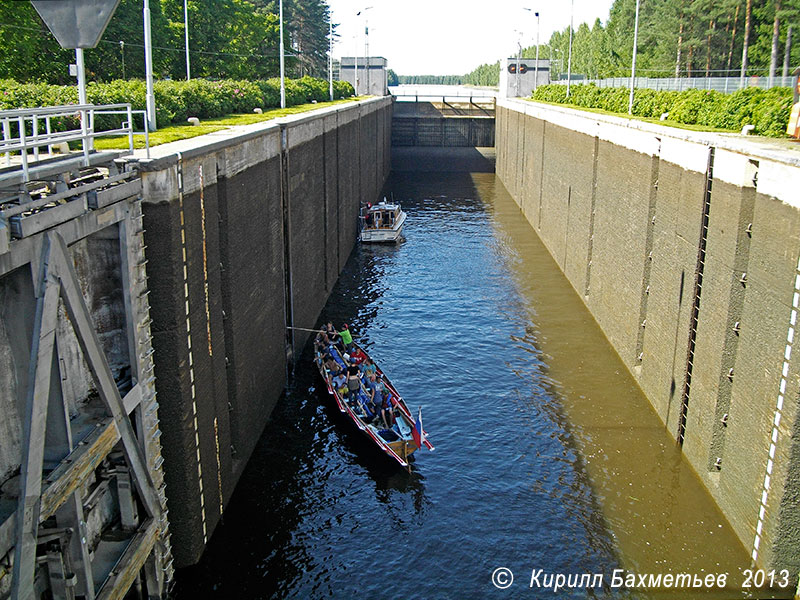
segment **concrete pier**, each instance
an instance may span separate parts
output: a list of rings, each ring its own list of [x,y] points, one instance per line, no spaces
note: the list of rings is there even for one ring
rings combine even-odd
[[[794,347],[800,299],[800,217],[800,153],[771,144],[752,142],[741,136],[691,132],[517,100],[497,101],[497,173],[638,383],[760,568],[788,569],[794,577],[800,568],[800,510],[797,503],[800,450],[798,399],[800,392],[800,354]]]
[[[303,346],[309,335],[285,327],[312,327],[356,241],[359,202],[375,201],[389,171],[391,115],[391,98],[376,98],[154,148],[156,159],[140,163],[156,364],[156,382],[164,425],[165,474],[177,565],[196,563],[219,520],[287,378],[288,363]]]

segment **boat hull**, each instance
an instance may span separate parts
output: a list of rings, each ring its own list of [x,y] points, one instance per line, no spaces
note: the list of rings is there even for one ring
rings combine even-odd
[[[379,228],[371,228],[363,227],[360,233],[360,240],[364,243],[397,243],[400,239],[402,235],[402,231],[406,218],[406,213],[400,210],[400,214],[393,227]]]
[[[396,425],[391,429],[392,435],[395,439],[388,439],[387,430],[377,427],[369,422],[365,417],[359,406],[354,406],[348,403],[337,390],[333,388],[330,375],[324,367],[321,355],[317,353],[315,357],[315,363],[326,386],[328,394],[332,397],[339,411],[376,447],[384,454],[405,468],[410,468],[408,459],[419,448],[410,432],[414,429],[414,420],[407,405],[396,389],[379,367],[377,372],[382,375],[384,383],[392,396]],[[423,445],[430,450],[434,449],[431,443],[423,435]]]

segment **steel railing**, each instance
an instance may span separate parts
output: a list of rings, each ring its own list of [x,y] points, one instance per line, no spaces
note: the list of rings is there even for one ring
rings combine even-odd
[[[0,143],[0,154],[4,154],[6,166],[12,166],[12,155],[19,155],[25,180],[29,182],[29,173],[30,153],[35,161],[39,160],[41,148],[47,148],[48,157],[53,155],[53,147],[60,144],[74,142],[80,143],[85,163],[88,167],[89,155],[94,146],[94,140],[100,137],[127,136],[130,154],[134,149],[133,135],[144,134],[146,151],[149,159],[149,134],[145,110],[132,110],[131,104],[88,105],[68,105],[38,108],[26,108],[0,111],[3,133]],[[121,114],[126,117],[117,128],[100,131],[95,130],[96,117]],[[80,127],[59,131],[53,131],[54,121],[61,120],[59,124],[63,124],[63,120],[72,121],[77,118]],[[144,123],[144,131],[135,131],[133,125],[134,115],[141,115]]]
[[[440,102],[444,103],[457,102],[467,102],[471,104],[493,104],[497,93],[477,94],[449,94],[445,95],[439,94],[417,93],[419,94],[392,94],[395,99],[399,102]]]
[[[793,87],[795,79],[793,76],[776,76],[771,80],[767,77],[747,76],[744,80],[738,77],[694,77],[662,78],[636,77],[634,87],[658,90],[677,91],[692,89],[713,90],[725,93],[731,93],[740,89],[750,87],[766,88],[779,86],[784,87]],[[602,79],[572,79],[571,85],[593,84],[600,88],[611,87],[620,87],[629,88],[631,80],[628,76]],[[552,80],[551,83],[565,85],[567,80]]]

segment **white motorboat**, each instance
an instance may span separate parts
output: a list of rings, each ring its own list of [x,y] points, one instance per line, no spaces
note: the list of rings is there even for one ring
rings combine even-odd
[[[385,197],[382,202],[362,208],[360,217],[362,226],[360,236],[361,242],[378,243],[396,243],[400,238],[407,214],[401,209],[400,204],[387,203]]]

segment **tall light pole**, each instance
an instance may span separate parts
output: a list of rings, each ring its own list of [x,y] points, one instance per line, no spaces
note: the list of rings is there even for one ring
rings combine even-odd
[[[570,97],[571,73],[572,42],[573,40],[573,26],[574,4],[574,0],[571,0],[570,28],[569,45],[568,61],[567,84],[567,88],[566,97]]]
[[[534,90],[536,90],[538,86],[539,72],[539,39],[540,23],[539,12],[535,12],[537,23],[536,51],[535,65],[535,69]]]
[[[186,77],[187,81],[191,79],[190,72],[189,40],[188,23],[188,0],[184,0],[184,18],[185,40],[185,51],[186,73]]]
[[[153,70],[152,47],[150,15],[149,0],[144,0],[143,16],[144,18],[144,35],[145,57],[146,85],[146,109],[149,131],[153,131],[157,130],[155,101],[153,87]]]
[[[329,15],[329,55],[328,59],[329,73],[329,92],[330,100],[334,101],[333,81],[333,77],[332,64],[333,60],[332,55],[333,43],[333,39],[332,22]]]
[[[279,34],[280,38],[279,43],[280,65],[280,94],[281,108],[286,108],[285,87],[285,76],[284,53],[283,13],[283,0],[279,0]]]
[[[636,67],[638,37],[639,17],[640,0],[636,0],[635,23],[632,60],[631,78],[629,100],[628,113],[632,115],[634,96],[634,87]]]
[[[366,14],[364,15],[365,29],[365,61],[364,66],[365,72],[366,94],[368,96],[370,92],[369,87],[369,64],[368,26],[368,22]],[[370,6],[357,12],[356,16],[360,16],[362,13],[366,13],[366,11],[371,9],[374,7]],[[357,70],[357,61],[356,63],[356,72]]]

